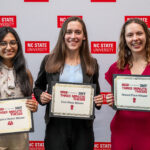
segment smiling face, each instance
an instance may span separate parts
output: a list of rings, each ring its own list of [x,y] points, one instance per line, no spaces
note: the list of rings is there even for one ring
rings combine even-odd
[[[85,36],[84,35],[82,26],[80,22],[78,21],[70,21],[67,26],[67,28],[64,38],[66,46],[68,49],[68,50],[73,51],[79,51],[82,44],[83,40],[85,40]]]
[[[11,33],[7,33],[3,39],[0,43],[0,57],[2,57],[4,63],[10,61],[11,63],[11,61],[15,56],[16,55],[18,50],[18,46],[15,36]]]
[[[133,53],[131,54],[136,53],[142,53],[140,52],[144,53],[146,52],[145,48],[146,42],[146,36],[145,32],[143,28],[140,24],[136,23],[133,22],[133,23],[128,24],[125,29],[125,38],[127,45],[131,51]]]

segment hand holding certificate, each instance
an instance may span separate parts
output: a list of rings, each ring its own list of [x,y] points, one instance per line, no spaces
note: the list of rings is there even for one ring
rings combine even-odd
[[[141,111],[150,111],[150,76],[129,75],[128,75],[114,75],[114,82],[113,86],[114,96],[114,107],[118,109],[136,110]]]
[[[5,99],[0,101],[0,134],[12,133],[17,132],[26,132],[31,131],[33,127],[32,122],[32,116],[31,112],[26,106],[26,98],[20,98],[14,99],[15,98],[11,99]]]
[[[53,86],[52,97],[52,101],[51,105],[50,116],[63,117],[80,118],[89,119],[93,119],[94,116],[93,111],[94,110],[93,107],[94,89],[92,86],[93,85],[79,84],[61,83],[57,83]]]

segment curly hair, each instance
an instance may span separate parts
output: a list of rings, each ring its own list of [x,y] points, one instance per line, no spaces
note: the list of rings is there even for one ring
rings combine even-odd
[[[117,65],[119,69],[124,69],[127,64],[129,64],[130,69],[131,68],[133,64],[132,63],[132,59],[131,61],[132,55],[130,48],[127,45],[125,38],[125,36],[126,28],[129,24],[134,23],[141,25],[145,33],[146,37],[146,42],[145,46],[146,54],[146,59],[147,63],[150,63],[150,32],[146,24],[146,23],[141,20],[137,18],[132,18],[134,19],[130,19],[126,22],[124,24],[122,27],[120,35],[120,40],[118,50],[119,48],[118,58]]]

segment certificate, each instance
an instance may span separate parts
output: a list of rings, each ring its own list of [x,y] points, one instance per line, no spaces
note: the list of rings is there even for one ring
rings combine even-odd
[[[131,75],[119,75],[115,74],[113,78],[113,84],[114,102],[114,108],[119,109],[133,110],[140,111],[150,111],[150,76]]]
[[[72,118],[93,119],[94,117],[94,111],[93,107],[94,103],[93,101],[94,95],[94,86],[96,85],[83,84],[65,83],[57,83],[55,82],[52,89],[52,99],[51,103],[50,116],[53,117],[63,117]]]
[[[27,98],[16,98],[11,99],[0,99],[0,134],[12,133],[21,132],[27,132],[32,131],[33,127],[32,118],[32,114],[30,110],[26,107],[26,102]]]

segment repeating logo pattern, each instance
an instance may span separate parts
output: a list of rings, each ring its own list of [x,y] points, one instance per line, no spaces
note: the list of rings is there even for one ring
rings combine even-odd
[[[150,16],[125,16],[125,21],[130,20],[128,19],[136,18],[140,19],[146,23],[149,29],[150,27]]]
[[[48,41],[25,41],[25,53],[49,53],[50,51],[50,42]]]
[[[92,41],[91,44],[91,53],[94,54],[116,54],[116,42],[110,42],[112,41],[106,42],[104,41],[100,42],[96,41]]]
[[[11,26],[9,27],[16,28],[17,26],[17,21],[16,16],[0,16],[0,27],[7,26]]]
[[[62,25],[65,21],[67,19],[72,16],[57,16],[57,27],[60,28],[62,27]],[[82,19],[84,17],[81,16],[77,16],[80,17]]]

